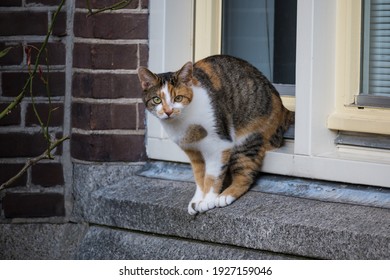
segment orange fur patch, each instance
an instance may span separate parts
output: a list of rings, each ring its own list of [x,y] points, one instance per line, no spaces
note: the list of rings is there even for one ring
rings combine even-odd
[[[268,116],[263,116],[253,120],[247,125],[236,130],[236,137],[244,137],[254,132],[260,132],[264,138],[266,147],[267,145],[267,150],[274,148],[270,146],[268,142],[269,140],[278,128],[284,121],[287,115],[286,112],[289,112],[282,106],[281,99],[277,96],[272,94],[272,113]]]
[[[171,95],[172,101],[177,96],[181,96],[185,97],[181,103],[183,103],[183,105],[188,105],[192,100],[193,96],[193,92],[191,88],[183,85],[180,85],[175,87],[171,85],[168,85],[168,89]]]
[[[204,187],[205,167],[205,163],[202,155],[200,152],[192,150],[184,150],[184,151],[187,155],[189,157],[194,175],[195,180],[198,185],[202,190]]]
[[[231,149],[228,149],[222,152],[222,164],[225,165],[229,163],[231,154]]]
[[[215,90],[220,90],[222,87],[222,83],[220,77],[218,77],[217,72],[216,74],[213,68],[212,69],[212,64],[204,61],[199,61],[193,66],[199,68],[205,72],[209,78],[214,87]]]
[[[238,198],[248,191],[252,183],[252,180],[248,181],[248,177],[246,176],[238,175],[233,178],[233,181],[231,185],[224,191],[223,191],[221,195],[234,197],[236,199]]]
[[[180,95],[184,97],[180,103],[181,103],[185,106],[186,106],[192,101],[193,95],[192,89],[182,85],[176,87],[171,84],[168,83],[167,86],[168,91],[170,95],[171,101],[172,102],[174,102],[175,97]],[[166,99],[166,97],[163,91],[161,91],[163,90],[159,91],[157,95],[161,99],[162,103],[162,111],[165,112],[169,112],[178,113],[181,109],[171,108]]]
[[[213,176],[209,175],[206,175],[205,178],[204,185],[204,189],[202,190],[204,195],[208,194],[212,188],[213,188],[215,193],[216,191],[215,187],[217,187],[218,181],[218,179]]]

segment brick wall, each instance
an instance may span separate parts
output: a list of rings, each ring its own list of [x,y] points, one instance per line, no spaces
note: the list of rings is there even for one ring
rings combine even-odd
[[[136,70],[141,64],[146,66],[148,55],[148,24],[147,1],[135,1],[131,2],[126,8],[115,12],[98,14],[92,17],[87,17],[86,1],[77,1],[74,22],[73,82],[72,99],[72,143],[71,150],[73,158],[85,161],[140,161],[145,160],[144,138],[144,108],[141,98],[141,89],[139,85]],[[115,1],[94,1],[100,5],[115,3]]]
[[[86,0],[67,1],[63,8],[48,45],[48,59],[50,66],[49,82],[53,105],[57,109],[53,112],[49,131],[56,136],[71,135],[71,140],[64,143],[55,153],[55,159],[43,161],[33,167],[15,183],[15,187],[0,193],[1,214],[0,222],[15,218],[40,218],[58,221],[68,218],[72,210],[72,165],[74,161],[92,164],[99,162],[137,162],[146,160],[144,141],[144,108],[140,97],[141,91],[135,71],[139,65],[146,65],[148,57],[148,0],[134,0],[124,10],[101,13],[92,17],[87,17]],[[28,76],[27,69],[27,55],[24,50],[26,46],[40,46],[43,41],[53,14],[60,1],[30,0],[2,0],[0,4],[0,50],[10,46],[14,46],[5,58],[0,58],[0,109],[4,108],[20,91]],[[26,97],[21,104],[0,122],[0,184],[5,181],[17,172],[28,158],[41,154],[45,148],[45,143],[38,123],[33,111],[31,98]],[[35,79],[33,84],[36,106],[41,116],[46,117],[48,110],[48,100],[43,83],[39,79]],[[93,7],[103,7],[119,1],[113,0],[90,1]]]

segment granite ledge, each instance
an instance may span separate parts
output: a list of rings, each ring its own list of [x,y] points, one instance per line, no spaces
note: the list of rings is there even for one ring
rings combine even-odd
[[[88,260],[92,259],[129,260],[232,260],[243,260],[247,259],[268,260],[281,260],[298,259],[294,256],[291,256],[267,252],[211,243],[175,238],[153,234],[148,234],[126,230],[111,228],[100,226],[92,225],[79,246],[76,258]]]
[[[187,205],[191,198],[195,188],[194,183],[144,178],[136,175],[141,166],[123,167],[110,167],[118,176],[107,185],[101,179],[101,174],[107,174],[107,166],[84,166],[80,164],[75,169],[75,211],[74,220],[77,221],[135,231],[177,237],[192,240],[272,252],[279,254],[325,259],[390,259],[390,213],[389,209],[320,201],[252,191],[249,192],[229,207],[217,209],[191,217],[187,212]]]

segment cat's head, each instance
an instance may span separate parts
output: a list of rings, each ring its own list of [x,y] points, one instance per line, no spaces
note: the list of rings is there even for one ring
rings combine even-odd
[[[144,93],[143,98],[147,110],[149,111],[158,118],[162,120],[168,120],[178,118],[191,102],[193,97],[192,84],[193,63],[187,62],[179,71],[160,74],[156,74],[144,67],[138,67],[138,73],[139,79]]]

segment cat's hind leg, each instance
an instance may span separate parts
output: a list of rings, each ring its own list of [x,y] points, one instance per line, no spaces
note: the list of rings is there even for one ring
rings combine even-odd
[[[215,201],[215,207],[223,207],[227,206],[231,204],[240,197],[248,191],[253,182],[253,178],[254,176],[250,174],[237,174],[233,176],[233,180],[232,184],[217,197]]]
[[[224,207],[231,204],[249,190],[260,170],[266,149],[263,144],[263,139],[261,134],[256,133],[246,139],[240,146],[236,147],[232,153],[229,164],[229,169],[232,179],[232,183],[216,198],[215,207]]]

